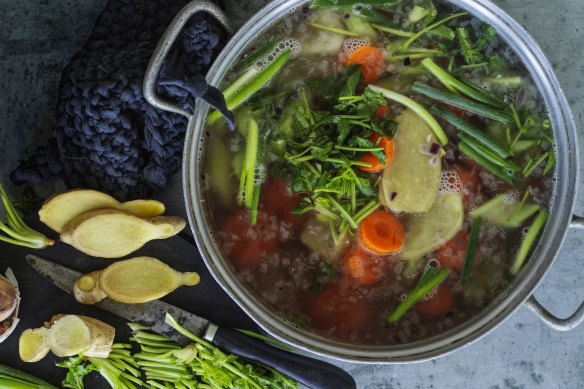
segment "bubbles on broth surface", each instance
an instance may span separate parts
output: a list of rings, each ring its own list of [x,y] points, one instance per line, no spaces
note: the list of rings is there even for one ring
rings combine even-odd
[[[442,171],[439,187],[439,193],[450,193],[455,192],[462,193],[462,183],[459,176],[457,172],[453,170]]]
[[[288,49],[290,49],[292,53],[292,57],[297,57],[302,50],[302,46],[298,40],[290,38],[291,39],[285,39],[277,43],[271,51],[267,54],[258,60],[257,65],[260,69],[262,71],[281,55],[284,52]]]
[[[368,39],[360,38],[352,38],[344,41],[343,44],[342,49],[345,55],[349,56],[350,55],[357,50],[362,47],[366,46],[370,43]]]

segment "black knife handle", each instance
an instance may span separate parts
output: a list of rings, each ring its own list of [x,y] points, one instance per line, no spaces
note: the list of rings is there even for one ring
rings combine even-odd
[[[261,363],[277,370],[301,383],[311,389],[356,389],[356,383],[352,376],[344,370],[332,364],[289,352],[267,344],[259,340],[250,337],[234,329],[218,327],[212,342],[218,347],[227,352],[238,355],[252,361]]]

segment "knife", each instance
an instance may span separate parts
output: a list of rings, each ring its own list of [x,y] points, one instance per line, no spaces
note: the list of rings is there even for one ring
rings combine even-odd
[[[106,298],[95,306],[128,320],[146,326],[155,332],[168,337],[180,343],[184,343],[184,338],[165,323],[164,319],[167,312],[171,315],[188,330],[194,333],[225,351],[268,366],[278,370],[306,386],[315,389],[346,389],[356,388],[356,384],[352,376],[342,369],[329,363],[292,353],[269,345],[233,329],[220,327],[203,318],[165,302],[158,300],[152,301],[142,304],[124,304]],[[67,293],[72,294],[74,284],[83,273],[35,255],[27,255],[26,260],[35,270],[56,286]]]

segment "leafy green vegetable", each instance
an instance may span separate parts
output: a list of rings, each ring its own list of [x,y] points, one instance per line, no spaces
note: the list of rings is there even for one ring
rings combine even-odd
[[[486,169],[505,182],[513,186],[519,186],[521,182],[513,173],[505,169],[489,160],[486,156],[477,151],[476,149],[471,147],[466,141],[461,141],[458,145],[459,150],[465,155],[477,162]]]
[[[298,387],[296,382],[276,371],[263,365],[250,362],[234,355],[224,353],[213,345],[191,333],[183,327],[171,316],[167,314],[166,323],[194,342],[184,347],[165,337],[151,332],[141,326],[134,324],[129,324],[133,332],[133,340],[139,344],[141,351],[135,355],[137,363],[146,375],[147,383],[153,387],[165,388],[169,385],[176,387],[193,388],[197,387],[224,388],[281,388],[285,389]]]
[[[426,295],[443,282],[447,278],[450,273],[450,269],[443,269],[429,268],[423,275],[415,287],[397,307],[390,314],[387,319],[390,324],[396,323],[406,312]]]
[[[37,231],[29,227],[24,221],[10,200],[2,184],[0,184],[0,195],[4,206],[6,221],[0,221],[0,230],[7,235],[0,235],[0,241],[12,244],[31,248],[40,249],[54,244],[54,241]]]
[[[347,8],[352,7],[357,5],[361,5],[365,2],[362,0],[314,0],[310,6],[311,9],[326,8]],[[401,0],[367,0],[365,3],[369,5],[377,5],[394,4],[399,2]]]
[[[419,31],[409,38],[402,46],[402,51],[405,51],[412,43],[425,34],[440,26],[449,21],[459,17],[467,15],[464,11],[463,13],[459,13],[451,15],[435,23],[430,25]]]
[[[138,364],[131,354],[131,344],[113,344],[113,349],[107,358],[100,358],[88,357],[81,355],[69,358],[61,362],[56,364],[56,366],[68,369],[67,375],[62,384],[63,387],[75,389],[84,389],[83,379],[86,375],[94,371],[99,372],[106,380],[112,389],[136,389],[145,385],[140,378],[141,374]]]
[[[0,387],[4,389],[56,389],[58,388],[35,376],[0,363]]]
[[[479,242],[479,237],[483,219],[481,217],[477,217],[472,223],[471,227],[470,234],[467,245],[467,249],[465,255],[464,263],[460,279],[462,284],[465,284],[470,277]]]
[[[469,35],[468,30],[464,27],[458,27],[456,30],[462,53],[464,59],[467,64],[475,64],[483,60],[483,56],[479,49],[474,46]]]

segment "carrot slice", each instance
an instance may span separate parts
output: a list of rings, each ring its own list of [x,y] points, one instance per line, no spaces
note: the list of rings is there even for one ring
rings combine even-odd
[[[448,268],[458,271],[462,270],[464,264],[464,260],[467,249],[468,235],[467,229],[463,229],[456,234],[453,238],[437,249],[435,253],[441,267]]]
[[[388,116],[390,108],[388,104],[381,104],[377,109],[374,114],[375,117],[380,118],[385,118]]]
[[[275,252],[279,244],[278,236],[274,230],[275,227],[273,222],[265,212],[259,211],[256,225],[250,225],[250,212],[247,210],[238,210],[228,218],[223,225],[221,230],[226,236],[226,240],[232,242],[231,248],[226,253],[236,265],[249,266],[255,266],[261,264],[263,255]]]
[[[343,260],[343,268],[348,278],[364,285],[371,285],[377,283],[382,277],[382,270],[380,264],[377,259],[357,246],[349,250]]]
[[[372,46],[362,46],[351,53],[346,59],[345,64],[350,65],[356,64],[360,65],[362,71],[364,84],[370,84],[376,82],[381,75],[385,72],[385,67],[386,67],[382,52],[379,48]]]
[[[375,253],[384,255],[398,252],[402,249],[405,239],[405,230],[403,225],[396,216],[384,210],[377,210],[364,219],[360,225],[358,231],[359,241],[364,248]]]
[[[359,169],[366,172],[377,172],[389,166],[394,156],[394,143],[393,139],[387,136],[382,136],[374,132],[369,138],[369,140],[375,143],[380,147],[383,147],[386,159],[385,165],[381,164],[378,158],[371,153],[367,153],[360,157],[358,161],[369,163],[373,166],[369,167],[365,166],[358,166]]]
[[[310,318],[310,325],[317,329],[329,332],[338,336],[351,334],[358,331],[362,331],[369,320],[370,313],[368,305],[360,298],[355,296],[350,289],[338,282],[328,286],[323,292],[317,295],[308,297],[308,314]]]
[[[445,284],[441,284],[437,289],[434,295],[426,301],[421,301],[416,304],[415,309],[420,313],[427,316],[441,316],[447,313],[451,309],[454,304],[454,299],[453,294],[449,286]]]

